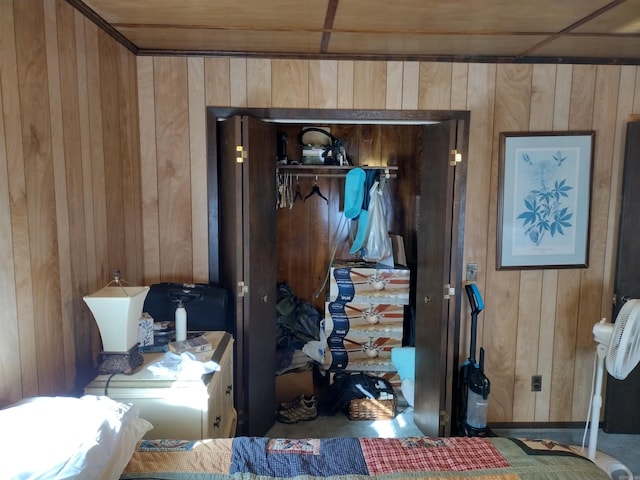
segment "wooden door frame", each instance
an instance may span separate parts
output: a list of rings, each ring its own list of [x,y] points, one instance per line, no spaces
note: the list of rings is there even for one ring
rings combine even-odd
[[[454,397],[457,386],[457,378],[460,336],[460,318],[463,292],[462,284],[467,166],[470,112],[459,110],[365,110],[319,109],[247,108],[209,106],[207,110],[207,150],[209,198],[209,261],[210,283],[219,283],[219,267],[218,254],[219,250],[218,233],[219,206],[217,198],[217,162],[215,123],[217,119],[240,115],[245,115],[270,121],[282,121],[308,123],[315,121],[329,123],[334,122],[359,124],[366,123],[420,123],[457,120],[458,124],[456,146],[463,160],[456,170],[454,183],[453,218],[451,246],[451,266],[450,277],[456,290],[453,308],[449,310],[448,326],[453,335],[449,335],[447,339],[448,350],[446,374],[453,381],[448,383],[444,394],[448,400],[445,404],[453,407],[449,413],[453,417],[455,405]]]

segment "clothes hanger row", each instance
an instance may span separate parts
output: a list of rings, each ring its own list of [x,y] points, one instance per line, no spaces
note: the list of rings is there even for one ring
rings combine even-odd
[[[344,167],[337,167],[334,169],[330,167],[288,166],[280,166],[275,170],[279,173],[287,173],[294,174],[300,178],[342,178],[346,177],[346,173]],[[391,167],[369,167],[369,169],[374,169],[381,170],[380,178],[397,178],[397,173],[398,167],[393,166]],[[302,168],[303,169],[326,169],[326,172],[311,172],[297,171]]]
[[[317,183],[318,176],[316,176],[312,187],[309,193],[303,197],[301,191],[299,180],[300,175],[296,174],[295,191],[293,189],[292,180],[293,174],[289,173],[276,173],[276,179],[277,195],[276,204],[277,208],[287,208],[292,209],[295,202],[299,200],[306,202],[310,197],[317,196],[323,200],[328,204],[329,203],[328,199],[321,191]]]

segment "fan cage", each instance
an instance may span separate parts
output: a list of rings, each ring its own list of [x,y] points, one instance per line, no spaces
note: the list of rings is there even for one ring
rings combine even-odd
[[[621,380],[627,377],[640,360],[640,299],[631,299],[624,304],[618,315],[614,324],[614,328],[609,345],[606,363],[609,374],[615,378]]]

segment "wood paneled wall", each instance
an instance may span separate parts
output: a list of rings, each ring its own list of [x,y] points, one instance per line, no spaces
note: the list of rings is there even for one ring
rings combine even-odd
[[[36,394],[62,394],[82,388],[94,374],[100,339],[96,325],[82,297],[109,283],[113,269],[120,269],[124,279],[135,285],[143,280],[141,198],[135,57],[62,0],[0,1],[0,259],[0,406]]]
[[[189,58],[139,57],[138,61],[139,89],[143,103],[140,120],[143,170],[159,168],[166,156],[181,164],[175,169],[192,172],[192,178],[181,175],[182,187],[172,191],[163,179],[143,191],[144,205],[155,204],[154,196],[172,198],[171,204],[194,224],[205,223],[205,212],[197,213],[179,192],[196,188],[193,173],[205,173],[193,163],[202,161],[204,141],[182,119],[188,116],[199,130],[205,106],[297,108],[470,110],[471,114],[466,210],[464,262],[479,263],[479,285],[487,306],[480,319],[479,343],[487,349],[486,368],[492,382],[489,420],[495,422],[541,422],[584,421],[588,406],[594,350],[591,332],[592,324],[610,314],[625,125],[629,115],[640,113],[640,73],[636,66],[482,64],[219,58]],[[596,130],[590,245],[590,268],[569,270],[495,271],[498,150],[499,131],[584,130]],[[148,279],[164,278],[164,271],[158,275],[155,259],[183,255],[182,251],[163,246],[162,221],[172,224],[173,212],[152,208],[145,212],[145,266]],[[191,147],[200,147],[198,154],[177,147],[175,141],[164,151],[152,152],[152,145],[166,144],[162,136],[179,134],[192,139]],[[174,126],[177,131],[146,135],[144,130],[157,123]],[[462,353],[468,352],[468,310],[464,301]],[[541,393],[530,392],[530,381],[533,374],[542,375],[543,387]],[[195,261],[173,272],[187,277],[201,264]],[[204,250],[204,232],[193,231],[192,244],[200,243]],[[170,117],[159,118],[159,107]],[[180,249],[190,247],[186,238]],[[155,90],[152,103],[149,88]]]
[[[583,421],[587,412],[594,350],[590,326],[602,316],[610,316],[625,127],[629,115],[640,114],[640,70],[634,66],[484,64],[180,57],[134,57],[61,2],[24,0],[0,3],[1,118],[0,133],[0,179],[0,257],[0,302],[2,306],[0,353],[0,403],[37,393],[61,392],[72,388],[78,366],[92,360],[86,346],[96,340],[92,319],[80,297],[109,280],[112,268],[119,267],[130,282],[206,281],[208,277],[205,106],[366,109],[451,109],[471,111],[466,208],[464,262],[479,263],[479,285],[487,306],[480,319],[479,341],[487,351],[486,368],[492,382],[489,420],[495,422]],[[596,130],[589,268],[577,270],[495,271],[498,139],[499,131],[569,130]],[[542,374],[543,392],[530,393],[530,375]],[[462,332],[467,332],[468,312],[464,311]],[[464,338],[460,352],[469,350]]]

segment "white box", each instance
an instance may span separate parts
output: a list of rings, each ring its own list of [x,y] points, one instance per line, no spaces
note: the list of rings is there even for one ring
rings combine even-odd
[[[345,371],[378,372],[395,372],[396,370],[391,360],[391,349],[402,346],[401,340],[384,337],[352,336],[348,337],[332,337],[328,338],[327,360],[330,370],[335,371],[345,370]]]
[[[349,335],[372,335],[376,337],[387,337],[402,340],[403,336],[404,310],[404,305],[375,304],[369,304],[330,302],[325,302],[325,331],[328,336],[336,326],[343,329],[348,327]]]
[[[410,273],[408,269],[391,268],[385,265],[379,266],[363,263],[348,263],[346,264],[334,264],[331,269],[329,300],[344,303],[385,304],[409,304]]]
[[[154,319],[147,313],[143,313],[141,317],[138,322],[138,331],[137,340],[139,346],[148,346],[154,344]]]

